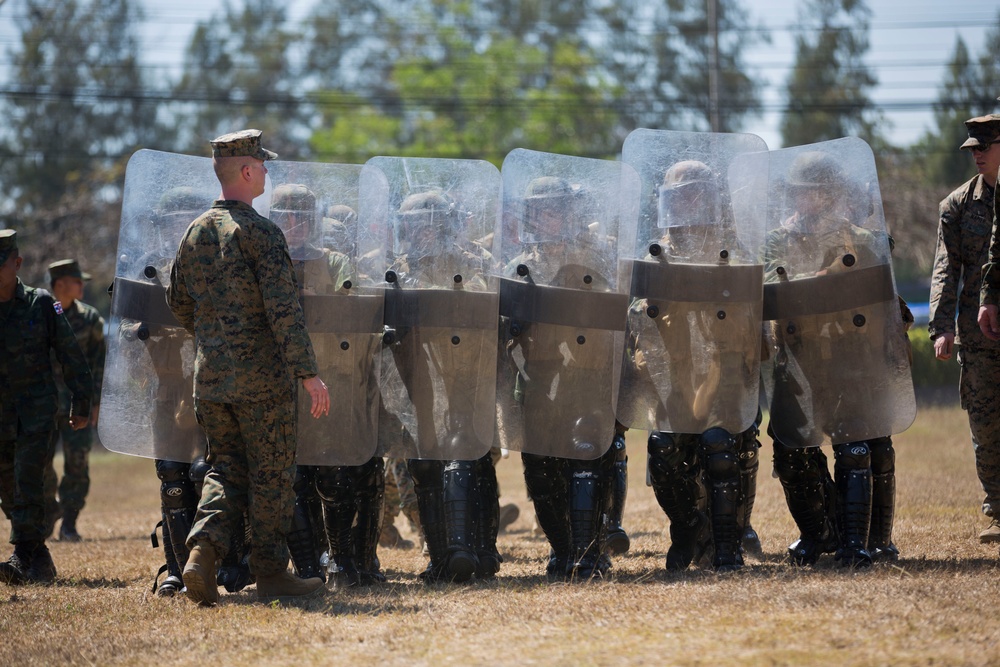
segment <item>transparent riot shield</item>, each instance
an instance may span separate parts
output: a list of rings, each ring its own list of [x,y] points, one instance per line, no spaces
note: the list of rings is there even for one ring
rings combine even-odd
[[[763,370],[773,435],[787,446],[813,446],[853,442],[891,435],[906,429],[915,418],[915,401],[903,327],[895,287],[874,159],[870,147],[860,139],[848,138],[770,152],[768,221],[769,229],[764,248],[765,274],[764,315],[768,359]]]
[[[617,269],[619,230],[636,224],[639,183],[635,171],[623,163],[515,149],[503,163],[503,219],[497,229],[495,248],[500,260],[501,285],[497,385],[498,443],[505,448],[534,454],[591,460],[602,455],[612,443],[628,300],[627,287]]]
[[[486,454],[493,442],[496,401],[496,333],[498,313],[497,279],[490,273],[492,257],[487,248],[499,211],[499,174],[494,166],[482,161],[377,157],[367,162],[361,176],[359,249],[368,268],[370,285],[385,287],[385,328],[381,393],[385,408],[380,417],[381,454],[397,457],[445,460],[476,459]]]
[[[764,232],[767,186],[767,148],[756,135],[680,132],[639,129],[631,133],[624,143],[622,160],[637,170],[641,183],[640,211],[634,227],[621,230],[620,257],[627,275],[630,301],[617,414],[620,422],[632,428],[680,433],[700,433],[717,426],[733,433],[743,432],[754,421],[758,407],[763,268],[758,251]]]
[[[195,349],[194,340],[176,321],[166,304],[165,289],[179,242],[190,223],[210,207],[219,190],[210,159],[141,149],[130,158],[126,171],[115,280],[112,295],[107,354],[98,428],[102,443],[110,450],[132,455],[186,462],[204,454],[205,438],[195,418],[193,406],[193,372]]]
[[[274,161],[268,163],[268,188],[255,202],[257,209],[268,216],[285,234],[302,301],[307,326],[320,370],[319,375],[329,389],[331,402],[330,413],[317,419],[310,416],[311,399],[301,390],[298,397],[297,462],[306,465],[357,465],[367,461],[375,454],[378,438],[380,356],[384,308],[383,289],[364,286],[359,276],[359,260],[356,243],[345,242],[333,247],[326,247],[327,211],[357,212],[361,165]]]

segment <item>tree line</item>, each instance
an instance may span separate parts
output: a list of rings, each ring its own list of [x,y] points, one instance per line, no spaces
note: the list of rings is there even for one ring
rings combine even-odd
[[[13,0],[3,7],[12,14],[18,37],[8,54],[10,65],[0,98],[7,122],[0,132],[0,225],[18,229],[26,257],[25,278],[40,284],[47,262],[74,254],[83,258],[101,286],[112,279],[124,169],[129,156],[140,147],[203,155],[207,139],[239,127],[259,127],[282,158],[357,163],[377,154],[485,159],[499,165],[506,153],[516,147],[615,159],[627,134],[637,127],[709,131],[714,120],[720,131],[740,131],[761,109],[762,78],[745,61],[746,48],[771,36],[738,0],[687,0],[315,0],[301,21],[291,21],[281,0],[226,0],[209,19],[197,25],[187,44],[179,74],[171,76],[148,64],[141,34],[151,33],[142,5],[128,0]],[[938,90],[933,129],[912,146],[893,147],[884,139],[885,118],[870,98],[878,80],[866,63],[870,14],[864,0],[808,0],[799,7],[793,67],[786,82],[781,134],[784,146],[860,135],[876,148],[887,221],[897,242],[897,273],[906,280],[929,274],[939,199],[973,174],[968,156],[958,152],[965,118],[997,111],[996,97],[1000,92],[1000,12],[981,54],[972,54],[960,37]]]

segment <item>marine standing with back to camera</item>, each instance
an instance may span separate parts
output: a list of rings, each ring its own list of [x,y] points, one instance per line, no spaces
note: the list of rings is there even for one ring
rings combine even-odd
[[[211,606],[218,602],[216,567],[244,510],[248,510],[252,545],[250,567],[256,578],[258,597],[265,600],[306,596],[323,589],[321,578],[300,579],[287,571],[286,536],[291,527],[296,446],[296,380],[310,394],[313,418],[329,412],[329,396],[318,369],[301,308],[288,248],[281,230],[251,207],[252,200],[265,191],[267,169],[264,162],[278,156],[262,148],[260,130],[245,130],[213,139],[213,166],[222,187],[221,199],[191,224],[180,243],[167,290],[167,302],[178,321],[196,338],[195,413],[208,438],[207,461],[212,467],[205,479],[201,500],[187,544],[192,550],[182,575],[189,599]]]
[[[46,535],[43,483],[44,470],[52,458],[51,442],[56,425],[57,395],[50,354],[53,350],[63,371],[63,379],[72,393],[69,424],[75,430],[88,426],[92,396],[92,380],[87,362],[59,303],[46,290],[25,286],[16,275],[22,264],[17,245],[16,231],[0,229],[0,506],[11,524],[11,541],[15,551],[9,560],[0,564],[0,580],[10,585],[29,583],[53,583],[57,572],[45,543]]]
[[[985,303],[997,304],[996,291],[987,288],[983,278],[991,273],[989,282],[995,281],[995,271],[983,272],[990,240],[996,181],[1000,164],[1000,115],[971,118],[965,122],[969,136],[960,148],[970,150],[979,173],[941,201],[937,248],[931,286],[929,331],[937,359],[949,360],[956,348],[961,369],[960,389],[961,405],[968,414],[978,476],[985,492],[982,510],[992,521],[978,536],[981,543],[1000,543],[1000,397],[1000,344],[982,331],[976,321],[982,284]]]

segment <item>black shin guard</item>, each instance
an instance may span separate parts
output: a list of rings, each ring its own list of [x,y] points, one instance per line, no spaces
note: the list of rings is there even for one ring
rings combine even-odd
[[[447,570],[448,547],[444,508],[443,462],[420,459],[409,459],[407,465],[414,483],[414,490],[417,497],[418,510],[430,560],[427,568],[420,576],[427,583],[450,580]]]
[[[757,438],[759,433],[756,423],[738,437],[738,450],[742,507],[738,512],[742,537],[742,546],[745,552],[759,558],[763,556],[762,546],[758,535],[751,525],[751,518],[756,496],[757,476],[759,468],[759,452],[760,444]]]
[[[385,578],[381,571],[377,554],[378,540],[380,532],[384,497],[384,481],[385,477],[384,462],[380,456],[376,456],[358,468],[355,489],[355,505],[357,509],[357,519],[353,531],[355,557],[361,585],[384,582]]]
[[[555,578],[565,577],[571,550],[569,515],[568,486],[566,475],[566,459],[522,453],[522,460],[527,493],[533,504],[537,521],[551,546],[551,554],[546,570],[549,576]]]
[[[316,487],[324,508],[325,528],[330,550],[330,579],[338,586],[355,586],[360,584],[360,574],[355,558],[355,551],[353,527],[357,513],[355,499],[354,468],[346,466],[322,467],[317,469]]]
[[[685,570],[697,555],[699,541],[708,532],[708,520],[705,511],[705,495],[696,463],[697,441],[694,436],[652,431],[649,437],[647,446],[649,474],[656,499],[670,521],[670,532],[671,542],[666,559],[666,568],[671,571]]]
[[[497,539],[500,521],[498,484],[492,456],[488,454],[476,461],[476,478],[478,486],[478,511],[476,553],[478,560],[478,568],[475,575],[479,578],[491,578],[496,575],[503,560],[497,549]]]
[[[236,522],[227,553],[222,558],[217,573],[217,584],[224,587],[229,593],[238,592],[254,581],[254,577],[251,572],[249,566],[251,539],[249,522],[245,513]]]
[[[885,437],[870,441],[872,469],[872,511],[868,542],[868,551],[875,561],[896,561],[899,557],[899,550],[892,541],[895,500],[895,455],[891,437]]]
[[[570,460],[569,510],[572,550],[572,560],[567,574],[576,579],[588,580],[596,576],[604,576],[611,564],[606,552],[607,513],[610,502],[610,485],[616,452],[610,449],[597,460]]]
[[[738,570],[743,564],[741,549],[742,532],[741,523],[742,500],[736,438],[722,428],[712,428],[700,436],[699,450],[703,466],[704,481],[708,498],[708,505],[714,550],[713,566],[720,571]]]
[[[320,565],[320,551],[318,547],[317,528],[313,523],[313,507],[317,497],[314,472],[314,468],[310,466],[298,466],[293,487],[295,496],[291,528],[286,537],[289,553],[298,576],[302,578],[310,578],[319,577],[325,580],[325,576]]]
[[[447,566],[450,577],[454,582],[465,582],[474,575],[478,567],[478,559],[476,555],[476,525],[478,517],[478,486],[474,472],[476,465],[476,461],[450,461],[445,465],[443,473],[444,499],[444,510],[447,540],[448,562]]]
[[[810,565],[816,562],[822,553],[830,553],[836,549],[836,533],[834,525],[835,493],[827,465],[826,457],[819,448],[797,448],[787,447],[774,439],[774,468],[781,483],[789,510],[800,532],[800,537],[788,549],[792,562],[799,565]]]
[[[611,482],[611,497],[608,515],[608,524],[607,547],[610,554],[626,554],[630,548],[630,540],[622,524],[628,488],[628,460],[626,452],[624,430],[619,430],[616,424],[616,432],[612,445],[614,453],[614,461]]]
[[[867,549],[872,507],[872,475],[870,449],[867,442],[855,442],[835,446],[835,466],[834,479],[837,491],[837,513],[840,547],[837,553],[837,558],[843,565],[862,567],[870,565],[873,559]]]
[[[175,556],[169,532],[169,526],[162,520],[155,526],[162,528],[162,538],[165,564],[159,568],[153,584],[152,590],[158,597],[172,597],[183,589],[182,570]],[[154,549],[159,546],[155,528],[150,536],[152,545]],[[166,576],[162,582],[158,578],[165,572]]]
[[[182,570],[190,553],[185,542],[193,524],[198,504],[198,496],[189,475],[190,464],[163,460],[156,460],[155,464],[158,477],[161,481],[160,494],[164,528],[164,541],[168,534],[175,559]]]

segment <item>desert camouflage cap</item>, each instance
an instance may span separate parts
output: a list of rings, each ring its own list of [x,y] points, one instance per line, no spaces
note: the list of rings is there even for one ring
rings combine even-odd
[[[959,149],[976,148],[984,149],[993,143],[1000,141],[1000,114],[992,114],[990,115],[973,118],[965,121],[969,137],[960,147]]]
[[[249,129],[223,135],[211,141],[214,157],[236,157],[247,156],[263,160],[273,160],[278,158],[277,154],[262,147],[261,142],[262,130]]]
[[[17,250],[16,233],[14,230],[8,229],[0,230],[0,265],[4,264],[12,253]]]
[[[70,277],[79,278],[83,280],[91,280],[91,275],[82,271],[77,260],[73,259],[65,259],[49,264],[48,269],[51,282],[63,277]]]

